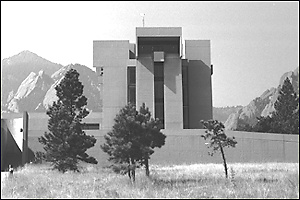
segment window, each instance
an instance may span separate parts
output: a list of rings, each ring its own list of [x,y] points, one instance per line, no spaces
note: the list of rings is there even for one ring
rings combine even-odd
[[[164,67],[163,63],[155,62],[154,65],[154,92],[155,110],[155,118],[159,118],[162,123],[162,127],[160,128],[164,128]]]
[[[155,97],[156,101],[158,101],[163,102],[164,96],[164,86],[163,81],[155,81],[154,84],[155,89],[154,92]]]
[[[135,105],[136,103],[136,90],[135,86],[129,86],[128,89],[128,102],[129,102]]]
[[[128,103],[131,103],[135,105],[136,103],[136,67],[128,67],[127,70],[127,99]]]
[[[136,83],[136,72],[135,67],[128,67],[128,79],[129,85],[135,85]]]
[[[85,130],[99,130],[99,123],[83,123],[82,125],[82,129]]]
[[[103,76],[103,66],[99,67],[100,66],[93,66],[96,67],[96,71],[98,76]]]
[[[188,89],[188,65],[184,65],[183,63],[182,68],[182,80],[183,104],[183,128],[185,129],[189,128],[189,99],[188,94],[189,96]]]

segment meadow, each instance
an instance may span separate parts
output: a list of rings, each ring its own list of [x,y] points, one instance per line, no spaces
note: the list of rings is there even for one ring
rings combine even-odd
[[[126,175],[115,174],[108,168],[104,168],[97,165],[81,165],[81,172],[68,172],[63,174],[51,169],[49,165],[45,164],[27,164],[22,168],[16,169],[12,177],[7,177],[1,187],[1,198],[276,198],[299,199],[299,163],[229,163],[229,178],[225,179],[223,164],[217,164],[169,165],[171,166],[150,165],[150,178],[146,177],[144,169],[138,169],[135,183],[132,183]]]

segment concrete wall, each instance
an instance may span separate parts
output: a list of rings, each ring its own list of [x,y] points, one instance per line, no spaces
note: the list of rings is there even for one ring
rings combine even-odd
[[[196,61],[190,60],[188,68],[188,75],[189,79],[188,80],[189,102],[189,128],[193,129],[196,128],[201,128],[200,120],[207,120],[213,118],[212,113],[212,94],[211,77],[210,72],[211,74],[210,68],[201,61]]]
[[[255,133],[245,132],[227,131],[226,134],[231,137],[234,136],[238,142],[235,148],[225,148],[225,152],[226,158],[229,163],[240,163],[263,162],[299,162],[299,135],[269,134],[271,133]],[[165,130],[164,132],[167,136],[165,147],[156,150],[151,159],[151,163],[162,164],[205,163],[222,163],[222,156],[217,152],[213,157],[208,155],[209,150],[204,143],[206,142],[200,135],[205,133],[205,129],[200,129],[196,130],[170,131]]]
[[[136,27],[136,36],[139,37],[172,37],[177,36],[181,37],[182,33],[182,28],[180,27]]]
[[[29,116],[28,121],[29,121],[28,125],[29,137],[38,137],[42,135],[46,132],[48,132],[48,127],[47,129],[49,117],[46,113],[28,113]],[[90,112],[90,114],[85,118],[83,120],[84,123],[100,123],[99,125],[101,126],[102,117],[102,113],[100,112]],[[84,131],[88,134],[92,134],[97,135],[99,132],[99,130],[86,130]]]
[[[194,129],[201,128],[200,120],[207,120],[213,118],[212,113],[212,96],[211,73],[210,43],[210,40],[186,40],[185,45],[186,57],[188,60],[188,80],[189,102],[189,128]]]
[[[139,57],[137,61],[136,72],[136,103],[138,110],[142,103],[144,103],[148,108],[154,118],[155,115],[154,110],[154,64],[153,59],[151,55],[146,55],[142,57]]]
[[[234,136],[238,142],[235,148],[225,148],[225,155],[228,163],[253,163],[276,162],[299,162],[299,135],[272,134],[270,133],[257,133],[245,132],[227,131],[226,134],[231,137]],[[151,157],[150,164],[166,164],[170,165],[175,164],[215,163],[222,163],[222,157],[218,152],[213,156],[209,156],[208,153],[209,149],[205,146],[205,141],[200,135],[206,133],[204,129],[186,129],[182,130],[163,130],[164,134],[167,136],[165,145],[159,149],[155,149],[155,153]],[[109,163],[107,160],[108,156],[98,147],[105,142],[104,137],[105,132],[101,132],[101,136],[96,136],[97,142],[95,147],[88,150],[87,152],[97,158],[99,165],[108,165]]]
[[[6,170],[9,164],[13,165],[14,167],[25,164],[28,160],[28,116],[26,112],[22,115],[16,115],[19,117],[13,118],[2,118],[1,121],[1,171]]]
[[[182,71],[181,60],[178,55],[167,54],[165,58],[164,67],[164,97],[165,129],[183,129],[183,109],[182,86]]]
[[[211,65],[211,55],[210,40],[185,40],[185,55],[186,59],[191,60],[202,60],[205,64],[206,65],[210,67]]]
[[[231,131],[225,131],[228,136],[234,136],[238,142],[235,148],[225,148],[225,155],[228,163],[253,163],[276,162],[299,162],[299,135],[289,135],[281,134],[261,133],[241,132]],[[208,149],[205,144],[206,141],[200,135],[205,133],[205,129],[185,129],[183,130],[163,130],[164,134],[167,136],[165,145],[159,149],[155,149],[155,153],[151,157],[150,164],[166,164],[170,165],[175,164],[215,163],[222,163],[222,157],[218,152],[212,157],[208,155]],[[94,136],[97,140],[95,147],[88,149],[87,153],[92,156],[93,156],[98,160],[98,164],[102,166],[109,165],[107,160],[108,156],[100,149],[100,145],[105,142],[104,137],[106,133],[105,131],[100,131]],[[29,147],[34,150],[42,150],[42,145],[37,142],[37,137],[29,137]]]
[[[113,127],[114,119],[119,110],[127,104],[127,65],[129,58],[129,49],[130,45],[128,40],[122,40],[118,41],[93,41],[93,63],[94,67],[103,67],[103,91],[101,96],[103,97],[103,116],[105,116],[103,119],[102,128],[107,130]]]

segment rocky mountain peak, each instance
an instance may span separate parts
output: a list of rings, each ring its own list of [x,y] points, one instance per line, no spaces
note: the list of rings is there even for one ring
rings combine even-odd
[[[1,106],[2,110],[6,109],[8,104],[12,97],[12,94],[16,94],[18,89],[24,80],[27,79],[26,81],[33,80],[35,76],[44,77],[45,74],[50,75],[62,67],[62,65],[56,64],[49,61],[28,50],[26,50],[19,53],[18,54],[2,60],[2,77],[1,98]],[[42,70],[44,72],[39,72]]]
[[[4,59],[3,62],[4,63],[8,65],[11,65],[19,63],[25,63],[34,61],[37,62],[39,60],[45,60],[45,59],[32,52],[28,50],[24,50],[26,51],[23,51],[18,54],[8,58]]]
[[[80,75],[79,79],[85,87],[83,93],[88,99],[88,103],[87,108],[94,111],[101,111],[100,94],[100,87],[98,82],[98,78],[95,72],[86,66],[78,64],[72,64],[64,66],[53,63],[29,51],[24,51],[19,54],[3,60],[2,82],[7,84],[2,84],[2,111],[15,112],[21,112],[25,111],[32,112],[44,112],[52,103],[58,99],[55,88],[64,77],[65,73],[71,68],[76,69]]]

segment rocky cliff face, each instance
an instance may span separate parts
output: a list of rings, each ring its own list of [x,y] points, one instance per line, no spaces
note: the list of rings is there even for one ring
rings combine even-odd
[[[51,85],[51,86],[45,95],[44,99],[42,103],[42,104],[45,109],[48,109],[49,105],[52,105],[52,102],[57,100],[56,92],[55,88],[60,82],[63,79],[65,74],[68,70],[72,68],[78,71],[79,75],[79,80],[81,81],[84,86],[83,91],[83,95],[86,96],[88,100],[87,104],[87,108],[94,111],[101,112],[100,95],[100,87],[96,73],[90,69],[84,66],[79,64],[74,64],[76,65],[71,65],[65,66],[60,69],[51,76],[54,82],[55,81],[53,85]]]
[[[55,72],[62,67],[62,65],[51,62],[41,57],[36,54],[26,50],[21,52],[18,54],[8,58],[2,59],[1,78],[1,111],[6,111],[9,103],[17,92],[21,84],[32,72],[38,74],[41,69],[45,75],[51,76]]]
[[[100,87],[98,83],[98,78],[95,72],[85,66],[79,64],[64,66],[59,65],[58,69],[56,65],[52,65],[50,61],[44,59],[31,52],[25,51],[8,59],[4,59],[2,63],[5,63],[6,68],[10,67],[15,68],[14,70],[3,70],[8,73],[2,73],[2,88],[6,88],[6,93],[2,93],[2,112],[21,112],[25,111],[32,112],[45,112],[52,103],[58,99],[55,88],[64,77],[65,73],[71,68],[76,69],[80,75],[79,74],[79,79],[84,86],[83,93],[88,99],[87,109],[100,112],[101,111],[100,98]],[[27,68],[26,71],[30,71],[30,65],[33,65],[33,71],[29,72],[27,76],[23,78],[19,85],[15,86],[16,82],[13,83],[13,87],[10,87],[11,81],[7,82],[10,79],[17,79],[18,75],[16,70],[18,68],[22,68],[23,64]],[[37,67],[38,69],[37,63],[41,64],[40,71],[36,72]],[[51,64],[46,67],[45,68],[45,63]],[[51,66],[57,70],[50,69],[49,66]],[[47,69],[48,75],[43,69]]]
[[[261,116],[265,117],[269,115],[274,111],[275,111],[274,104],[276,102],[280,89],[281,88],[283,83],[287,76],[289,78],[294,88],[295,92],[299,95],[299,68],[297,68],[293,71],[287,72],[281,76],[279,83],[279,85],[275,88],[271,88],[265,91],[261,96],[256,98],[250,102],[247,106],[243,107],[236,112],[230,115],[224,124],[225,125],[225,129],[230,130],[234,130],[238,127],[239,123],[246,123],[252,126],[253,125],[257,123],[257,117]]]
[[[50,87],[53,82],[53,81],[49,76],[44,73],[44,71],[40,71],[38,74],[31,72],[26,79],[22,82],[17,91],[13,96],[9,102],[8,105],[8,110],[15,112],[18,112],[26,110],[34,110],[36,109],[36,105],[42,100],[45,94]]]

